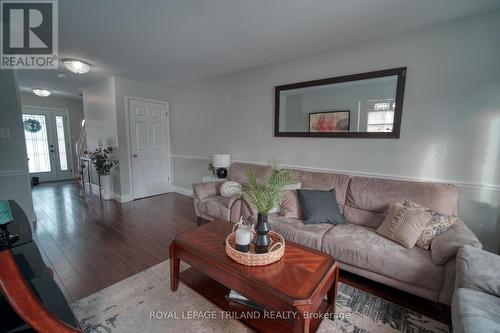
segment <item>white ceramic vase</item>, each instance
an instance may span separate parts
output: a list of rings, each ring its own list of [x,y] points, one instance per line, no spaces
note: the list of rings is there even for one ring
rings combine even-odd
[[[101,176],[102,197],[105,200],[111,200],[113,197],[112,180],[111,175],[103,175],[105,176]]]

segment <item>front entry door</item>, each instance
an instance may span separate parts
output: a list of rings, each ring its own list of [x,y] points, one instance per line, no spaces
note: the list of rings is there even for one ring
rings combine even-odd
[[[133,193],[134,199],[165,193],[171,191],[169,175],[170,171],[169,145],[168,104],[153,102],[137,99],[129,99],[128,102],[132,163],[132,171]]]
[[[39,177],[40,182],[55,181],[73,178],[72,167],[72,162],[70,146],[70,137],[66,111],[35,109],[37,108],[23,108],[23,125],[28,158],[29,175]]]

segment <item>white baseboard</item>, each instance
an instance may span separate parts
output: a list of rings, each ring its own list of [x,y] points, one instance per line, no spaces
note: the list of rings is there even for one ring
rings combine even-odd
[[[121,194],[123,195],[117,194],[115,192],[115,200],[116,200],[122,203],[129,202],[134,200],[132,194]]]
[[[112,194],[112,200],[114,200],[122,203],[132,201],[133,199],[132,195],[130,194],[125,194],[121,195],[114,192]],[[96,184],[91,183],[91,189],[93,194],[99,195],[99,186]],[[86,189],[88,189],[88,183],[86,183],[85,186]]]
[[[188,196],[193,196],[193,192],[192,189],[190,189],[179,187],[174,187],[174,192]]]

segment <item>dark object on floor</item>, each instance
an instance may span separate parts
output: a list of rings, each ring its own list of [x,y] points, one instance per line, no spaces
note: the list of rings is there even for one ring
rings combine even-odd
[[[11,235],[8,229],[7,228],[8,223],[4,224],[0,224],[0,251],[3,250],[10,248],[12,244],[13,244],[20,238],[16,235]]]
[[[264,309],[259,305],[245,297],[239,294],[233,290],[230,290],[225,297],[226,297],[227,300],[242,304],[250,307],[258,311],[264,311]]]
[[[3,318],[0,322],[0,332],[30,332],[34,331],[28,323],[40,325],[39,329],[47,331],[68,332],[80,332],[69,326],[78,327],[78,324],[66,300],[53,278],[50,271],[45,265],[38,248],[32,238],[30,223],[26,215],[16,202],[10,199],[9,203],[14,221],[9,226],[10,230],[19,234],[19,240],[9,249],[0,251],[0,276],[2,291],[4,296],[0,296],[0,312]]]
[[[39,185],[39,177],[32,177],[31,184],[31,186],[35,186]]]
[[[227,177],[228,173],[228,172],[226,168],[219,168],[216,170],[216,174],[219,179],[225,179]]]

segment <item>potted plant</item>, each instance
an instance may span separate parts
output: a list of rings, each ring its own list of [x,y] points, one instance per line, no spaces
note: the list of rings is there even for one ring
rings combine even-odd
[[[271,160],[269,163],[270,169],[265,175],[261,181],[257,180],[255,173],[251,169],[247,173],[247,182],[242,185],[242,192],[245,196],[245,198],[257,211],[258,215],[257,217],[256,234],[253,241],[256,253],[266,253],[270,244],[268,233],[270,229],[268,222],[268,214],[272,209],[278,205],[282,197],[284,187],[293,183],[294,179],[293,171],[281,168],[278,160]]]
[[[102,197],[106,200],[112,199],[112,186],[110,172],[113,167],[118,163],[118,161],[109,159],[108,153],[112,152],[112,148],[110,147],[102,149],[100,146],[95,151],[90,153],[90,157],[97,173],[100,178],[100,182],[102,187]]]
[[[214,166],[213,162],[209,162],[208,165],[208,170],[210,173],[212,177],[216,177],[216,170]]]

